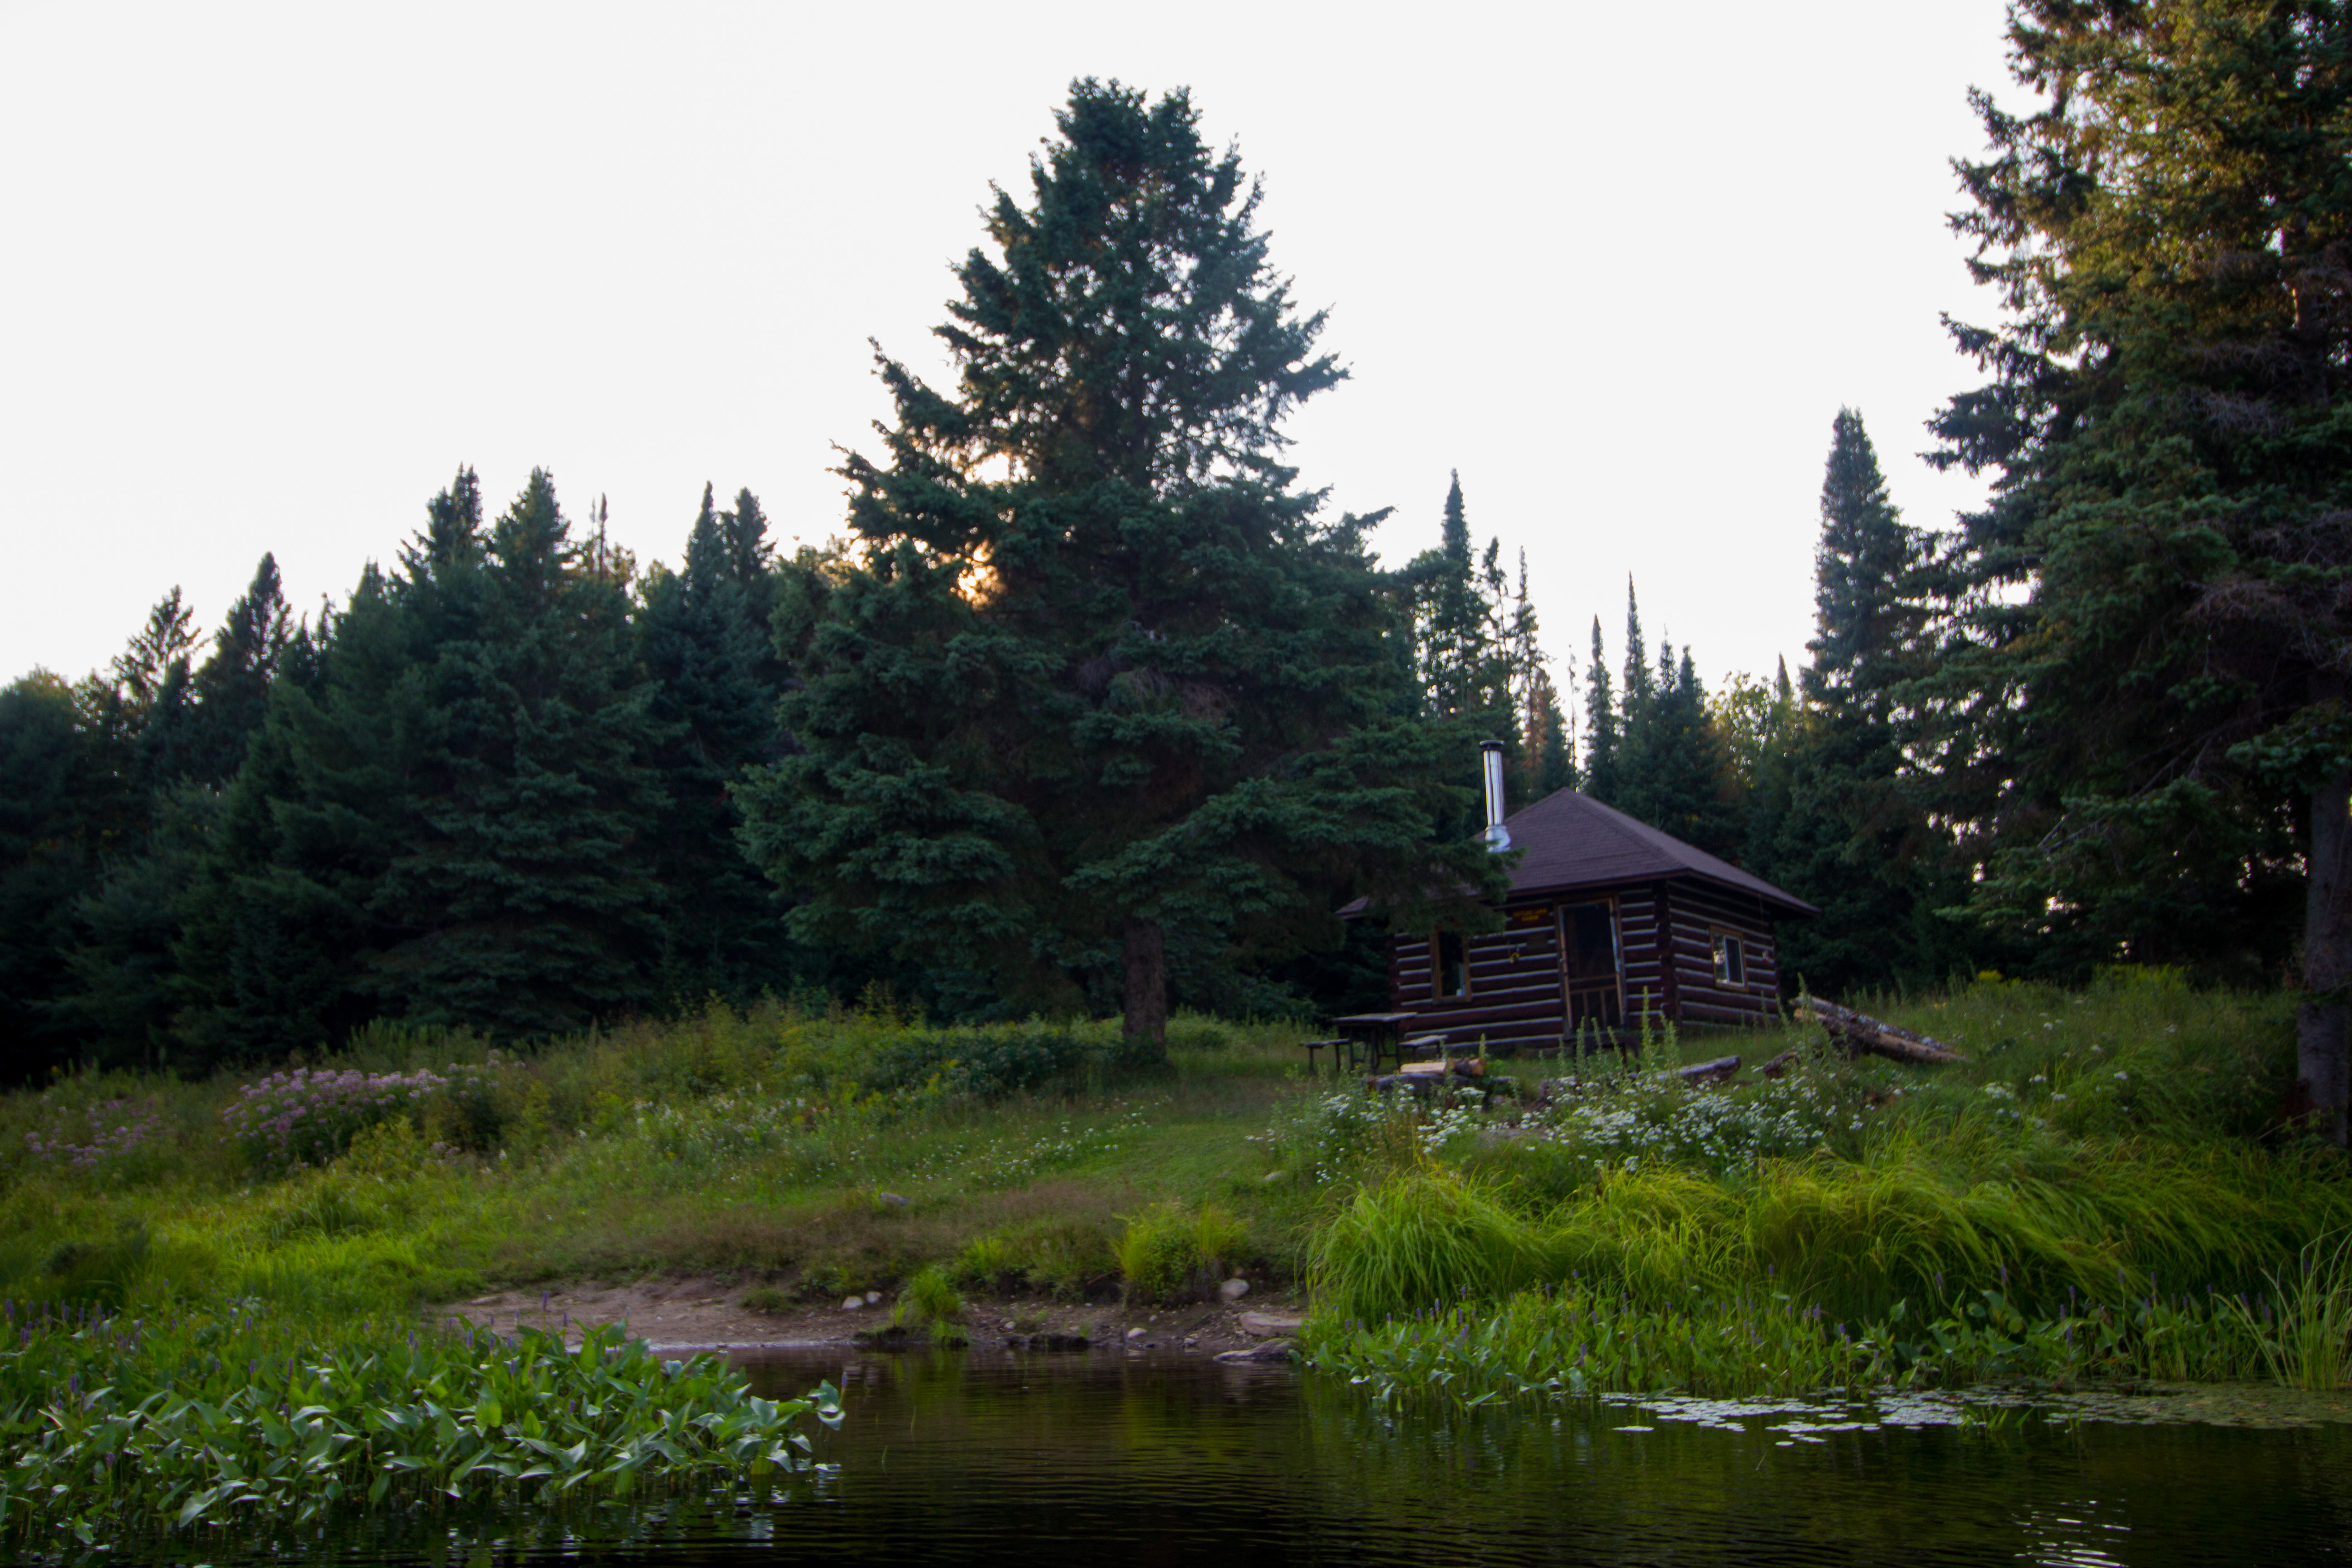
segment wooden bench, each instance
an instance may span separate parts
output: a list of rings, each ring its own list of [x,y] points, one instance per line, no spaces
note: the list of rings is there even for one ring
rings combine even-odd
[[[1308,1076],[1314,1076],[1316,1068],[1316,1053],[1324,1047],[1333,1048],[1335,1053],[1333,1072],[1336,1077],[1339,1071],[1339,1051],[1351,1042],[1344,1038],[1330,1038],[1304,1041],[1300,1047],[1308,1052]]]

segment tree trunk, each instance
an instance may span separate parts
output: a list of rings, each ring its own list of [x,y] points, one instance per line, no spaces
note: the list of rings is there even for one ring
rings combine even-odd
[[[2347,1142],[2347,1090],[2352,1090],[2352,1004],[2346,990],[2352,982],[2352,773],[2337,772],[2312,791],[2305,931],[2302,967],[2305,995],[2297,1018],[2297,1065],[2302,1089],[2314,1110],[2312,1130],[2340,1147]]]
[[[1163,931],[1157,921],[1129,917],[1122,929],[1123,1001],[1123,1031],[1131,1060],[1164,1061],[1167,1016],[1167,981]]]

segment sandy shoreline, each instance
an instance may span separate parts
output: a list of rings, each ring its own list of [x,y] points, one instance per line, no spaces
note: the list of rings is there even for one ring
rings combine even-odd
[[[683,1276],[614,1284],[572,1280],[541,1289],[516,1288],[434,1308],[432,1318],[506,1331],[526,1326],[566,1333],[574,1343],[581,1329],[616,1322],[656,1350],[680,1352],[811,1349],[867,1342],[857,1338],[889,1327],[891,1298],[851,1310],[839,1301],[758,1311],[740,1304],[747,1287],[738,1279],[711,1276]],[[1214,1355],[1261,1348],[1282,1340],[1304,1310],[1295,1299],[1278,1296],[1159,1309],[1026,1298],[969,1300],[960,1321],[974,1348],[1004,1348],[1010,1341],[1036,1348],[1076,1348],[1069,1342],[1082,1337],[1090,1348],[1124,1348]]]

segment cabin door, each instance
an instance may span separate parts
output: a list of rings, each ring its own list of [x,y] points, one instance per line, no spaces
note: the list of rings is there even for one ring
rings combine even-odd
[[[1605,897],[1559,904],[1557,909],[1566,1033],[1573,1037],[1588,1022],[1603,1028],[1619,1026],[1623,1021],[1622,952],[1614,899]]]

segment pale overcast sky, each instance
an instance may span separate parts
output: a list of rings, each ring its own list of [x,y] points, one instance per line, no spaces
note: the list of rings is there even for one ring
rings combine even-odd
[[[1525,549],[1550,650],[1582,664],[1595,612],[1618,658],[1626,574],[1638,577],[1648,634],[1692,645],[1707,681],[1803,652],[1822,462],[1838,406],[1862,410],[1909,521],[1939,528],[1981,488],[1926,468],[1922,421],[1976,373],[1950,352],[1937,313],[1988,319],[1943,216],[1958,204],[1948,159],[1980,150],[1967,89],[2006,92],[2000,0],[1482,6],[783,5],[137,5],[0,2],[0,682],[39,664],[74,677],[107,661],[174,583],[209,629],[270,550],[298,605],[345,595],[367,559],[389,560],[459,464],[475,465],[495,507],[545,465],[575,519],[606,494],[614,535],[643,558],[677,559],[704,481],[760,494],[785,542],[841,529],[833,443],[865,446],[886,404],[872,382],[866,339],[944,378],[930,336],[992,180],[1016,187],[1075,75],[1191,89],[1208,134],[1264,177],[1273,255],[1355,376],[1296,418],[1294,458],[1340,510],[1399,509],[1376,542],[1392,563],[1432,543],[1449,469],[1459,468],[1475,531]]]

